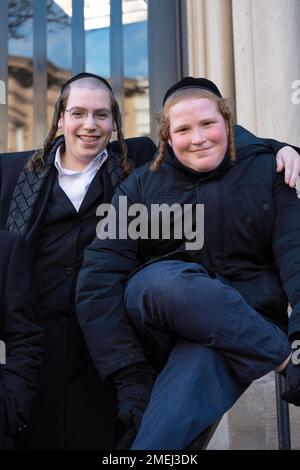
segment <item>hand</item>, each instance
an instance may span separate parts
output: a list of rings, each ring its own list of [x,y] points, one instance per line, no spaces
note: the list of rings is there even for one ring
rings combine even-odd
[[[122,423],[128,426],[134,425],[135,429],[138,430],[142,419],[143,414],[149,402],[154,381],[154,377],[152,371],[148,368],[146,364],[138,364],[124,368],[113,376],[113,382],[116,387],[119,412],[118,413],[118,417]]]
[[[285,174],[285,183],[291,187],[295,187],[298,178],[300,173],[300,156],[291,146],[286,146],[279,150],[276,156],[277,166],[277,172],[281,172],[284,168]]]

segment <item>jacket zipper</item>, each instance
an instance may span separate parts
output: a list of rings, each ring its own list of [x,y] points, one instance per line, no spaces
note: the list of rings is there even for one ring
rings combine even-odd
[[[220,253],[220,257],[222,273],[224,273],[224,210],[222,202],[223,200],[223,189],[222,184],[218,182],[218,186],[219,204],[219,209],[220,229],[219,245]]]

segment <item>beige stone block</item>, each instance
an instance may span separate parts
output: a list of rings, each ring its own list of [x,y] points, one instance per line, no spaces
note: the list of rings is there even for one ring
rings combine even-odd
[[[254,450],[255,449],[267,450],[278,449],[277,421],[274,374],[273,372],[254,382],[236,403],[223,417],[216,431],[209,444],[208,449]],[[291,440],[293,449],[300,449],[300,408],[290,405]]]

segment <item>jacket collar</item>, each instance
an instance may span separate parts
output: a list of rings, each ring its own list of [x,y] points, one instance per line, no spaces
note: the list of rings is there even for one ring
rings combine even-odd
[[[54,167],[55,156],[57,150],[61,145],[65,145],[64,136],[60,136],[55,139],[45,160],[45,164],[42,170],[38,171],[34,169],[30,171],[27,166],[27,163],[21,172],[14,192],[8,215],[6,228],[12,232],[27,236],[30,230],[32,223],[36,205],[39,197],[44,188],[50,174]],[[124,180],[126,176],[124,174],[119,155],[114,153],[112,147],[108,145],[107,171],[109,176],[110,183],[114,191],[120,182]],[[130,167],[134,167],[133,161]]]
[[[172,166],[187,174],[191,175],[197,183],[206,180],[216,178],[222,176],[232,167],[234,163],[230,159],[229,152],[227,151],[225,156],[223,160],[218,167],[211,171],[207,172],[198,172],[186,166],[181,162],[178,159],[174,153],[172,148],[168,144],[165,161]]]

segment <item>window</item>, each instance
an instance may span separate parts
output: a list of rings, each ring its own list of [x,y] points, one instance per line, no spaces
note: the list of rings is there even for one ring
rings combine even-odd
[[[8,0],[8,135],[7,150],[12,151],[26,150],[42,144],[51,123],[54,105],[59,94],[62,84],[74,74],[84,70],[104,76],[110,81],[123,111],[125,136],[150,135],[147,33],[147,2],[143,0],[113,0],[58,0]]]

